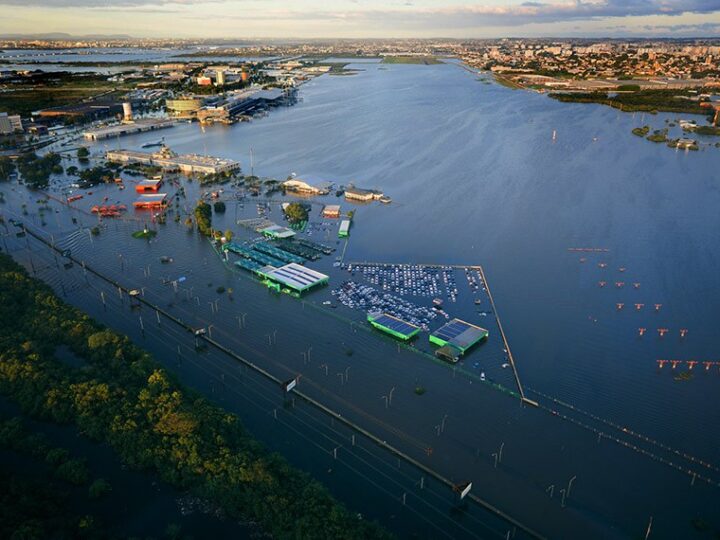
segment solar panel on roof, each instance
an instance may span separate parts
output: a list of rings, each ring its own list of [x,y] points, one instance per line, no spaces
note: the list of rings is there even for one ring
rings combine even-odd
[[[416,330],[418,327],[416,326],[396,318],[390,316],[386,314],[383,314],[373,319],[375,323],[379,324],[385,327],[403,334],[409,334]]]
[[[458,319],[453,319],[430,335],[430,341],[439,345],[449,344],[459,348],[464,351],[488,335],[487,330]]]
[[[453,320],[442,327],[435,332],[435,335],[444,339],[448,341],[455,337],[459,335],[469,328],[473,328],[469,324],[459,320]]]

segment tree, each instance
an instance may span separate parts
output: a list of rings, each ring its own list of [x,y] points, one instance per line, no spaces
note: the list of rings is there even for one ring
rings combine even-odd
[[[10,176],[16,169],[14,162],[8,157],[0,157],[0,181],[5,181],[9,180]]]
[[[60,464],[55,470],[55,476],[60,479],[76,485],[82,485],[88,481],[89,472],[83,460],[75,459],[70,459]]]
[[[98,499],[113,490],[109,482],[102,478],[98,478],[92,482],[92,483],[89,487],[88,494],[91,499]]]
[[[233,231],[229,229],[225,231],[224,235],[226,239],[228,242],[232,240],[233,236]]]
[[[222,201],[216,201],[213,206],[215,212],[218,213],[224,213],[226,210],[226,206],[224,202]]]
[[[57,167],[60,166],[61,158],[58,154],[50,153],[42,157],[38,157],[35,153],[27,153],[18,158],[17,163],[17,168],[21,175],[24,182],[32,189],[43,189],[47,187],[49,182],[49,178],[54,169],[58,171]]]
[[[200,199],[194,211],[195,219],[197,227],[201,234],[206,236],[210,236],[212,232],[212,213],[210,205]]]
[[[307,221],[309,213],[307,206],[298,202],[291,202],[287,207],[285,211],[286,216],[290,222],[298,222]]]
[[[88,158],[90,154],[89,150],[85,147],[79,147],[77,151],[77,156],[79,161],[82,162],[88,162],[89,160]]]

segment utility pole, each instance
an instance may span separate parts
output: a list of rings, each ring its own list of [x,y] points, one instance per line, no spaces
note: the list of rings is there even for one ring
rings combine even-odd
[[[650,537],[653,520],[653,519],[652,515],[649,520],[648,526],[646,532],[644,539],[646,540]]]
[[[569,499],[573,482],[575,481],[576,477],[576,475],[575,475],[569,480],[567,488],[567,496]]]

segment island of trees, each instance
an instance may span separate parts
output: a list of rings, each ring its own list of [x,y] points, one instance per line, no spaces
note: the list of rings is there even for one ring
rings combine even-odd
[[[279,455],[270,453],[245,432],[237,417],[211,404],[199,395],[183,387],[145,352],[134,345],[129,339],[102,326],[80,311],[66,304],[45,284],[31,277],[6,254],[0,254],[0,392],[20,406],[24,413],[39,419],[75,426],[85,436],[110,446],[129,467],[156,473],[165,481],[183,490],[189,490],[216,503],[228,516],[258,522],[265,532],[275,538],[388,538],[388,532],[350,512],[331,497],[325,488],[306,474],[293,468]],[[82,362],[81,368],[57,360],[56,351],[62,346]]]

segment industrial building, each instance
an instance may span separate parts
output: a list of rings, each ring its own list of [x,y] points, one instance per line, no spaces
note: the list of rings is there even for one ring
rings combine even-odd
[[[263,235],[268,237],[273,238],[283,239],[293,237],[296,233],[291,229],[278,225],[273,225],[263,229],[260,231]]]
[[[340,205],[326,205],[322,212],[322,216],[328,218],[340,218],[341,209]]]
[[[329,276],[316,271],[296,263],[291,263],[278,268],[271,266],[267,266],[259,270],[258,274],[265,278],[269,281],[268,285],[274,285],[279,291],[281,287],[285,287],[294,292],[301,294],[311,289],[321,285],[327,284],[329,280]]]
[[[176,117],[187,118],[196,116],[198,111],[205,105],[205,98],[200,96],[189,96],[172,99],[167,99],[165,102],[166,109],[169,114]]]
[[[338,233],[338,237],[341,238],[345,238],[349,236],[350,220],[343,220],[340,225]]]
[[[87,102],[77,103],[45,109],[31,113],[35,116],[43,118],[56,118],[69,117],[86,121],[104,118],[122,113],[122,104],[118,102],[97,100]]]
[[[293,178],[282,183],[282,185],[286,190],[302,194],[311,195],[325,195],[329,193],[333,183],[327,182],[314,182]]]
[[[107,161],[125,163],[139,163],[156,166],[166,169],[173,170],[177,169],[186,174],[213,174],[240,171],[240,163],[233,160],[214,157],[202,156],[194,154],[180,155],[173,152],[164,145],[158,152],[152,153],[125,150],[107,151]]]
[[[488,338],[489,332],[485,329],[459,319],[453,319],[431,334],[428,341],[440,347],[436,352],[436,356],[455,362],[469,349],[482,340]]]
[[[208,100],[202,108],[197,113],[197,117],[202,123],[217,122],[230,123],[234,121],[237,116],[250,113],[256,109],[261,109],[267,106],[280,105],[287,97],[286,91],[278,88],[264,90],[256,86],[246,89],[230,92],[214,100]]]
[[[85,131],[83,135],[85,139],[94,141],[151,131],[173,127],[176,123],[172,120],[162,119],[155,120],[147,119],[128,122],[111,126]]]
[[[137,209],[155,209],[164,208],[167,203],[167,194],[163,193],[156,194],[149,194],[141,195],[132,205]]]
[[[354,187],[347,187],[344,194],[347,200],[360,201],[368,201],[377,200],[383,197],[383,193],[375,190],[367,190]]]
[[[419,327],[388,314],[380,312],[371,312],[367,314],[367,321],[374,327],[381,331],[404,341],[408,341],[419,333],[420,329]]]
[[[4,113],[0,113],[0,135],[10,135],[14,133],[23,131],[22,118],[18,115],[9,115],[3,112]]]
[[[162,184],[162,180],[156,179],[147,179],[138,183],[135,188],[137,193],[157,193]]]

